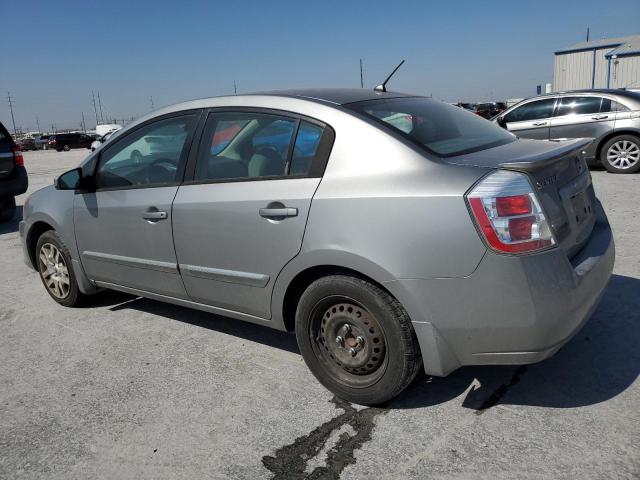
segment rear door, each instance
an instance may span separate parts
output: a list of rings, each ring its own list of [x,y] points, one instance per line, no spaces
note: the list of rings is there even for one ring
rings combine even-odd
[[[191,179],[180,186],[173,205],[173,223],[175,247],[180,270],[189,297],[195,301],[264,318],[270,318],[270,303],[273,284],[279,272],[300,250],[307,218],[313,196],[320,182],[335,135],[330,127],[311,119],[302,119],[288,113],[250,109],[230,111],[211,111],[206,121],[197,153],[190,161]]]
[[[597,96],[567,96],[560,98],[554,115],[551,120],[550,139],[573,138],[588,138],[599,139],[613,131],[615,122],[615,114],[609,111],[611,101]],[[594,157],[597,142],[593,142],[587,149],[587,157]]]
[[[15,166],[13,147],[14,143],[9,133],[0,122],[0,181],[4,179],[9,178],[12,176]]]
[[[556,102],[556,98],[548,98],[529,102],[515,108],[504,116],[507,129],[519,137],[526,138],[541,139],[545,140],[549,139],[550,131],[550,120],[553,113]]]

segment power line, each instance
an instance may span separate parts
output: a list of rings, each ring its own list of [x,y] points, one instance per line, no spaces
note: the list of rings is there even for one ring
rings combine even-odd
[[[12,121],[13,127],[13,131],[15,137],[16,134],[16,129],[14,116],[13,109],[13,100],[10,94],[10,92],[7,93],[7,98],[11,114]]]
[[[102,123],[104,123],[103,110],[102,112],[101,100],[99,90],[97,93],[99,106],[100,112],[100,118]]]
[[[93,91],[92,92],[92,98],[94,111],[96,120],[96,124],[98,124],[100,123],[98,117],[98,116],[95,99],[95,95]]]

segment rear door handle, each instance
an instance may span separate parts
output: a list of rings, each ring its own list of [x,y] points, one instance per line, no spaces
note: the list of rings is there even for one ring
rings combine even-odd
[[[169,216],[168,215],[166,211],[147,211],[143,213],[142,217],[147,220],[160,220],[165,219]]]
[[[298,209],[296,208],[282,207],[284,208],[260,208],[259,213],[261,217],[268,218],[275,218],[294,217],[298,215]]]
[[[547,125],[547,121],[540,121],[539,122],[535,122],[534,121],[533,126],[542,126]]]
[[[606,119],[610,116],[607,115],[598,115],[591,117],[591,118],[595,120]]]

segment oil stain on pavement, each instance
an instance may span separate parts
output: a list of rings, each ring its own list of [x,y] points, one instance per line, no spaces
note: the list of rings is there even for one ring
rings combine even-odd
[[[374,420],[376,416],[386,413],[386,410],[378,408],[366,408],[358,411],[349,403],[336,397],[331,400],[337,408],[344,410],[344,412],[319,426],[308,434],[298,438],[291,444],[282,447],[277,450],[274,456],[265,456],[261,459],[265,467],[274,474],[273,480],[296,479],[338,479],[345,467],[356,462],[354,452],[371,439],[371,435],[375,425]],[[309,464],[322,452],[330,437],[341,431],[334,446],[326,450],[326,457],[323,465],[317,466],[309,472]],[[349,427],[352,432],[342,431]]]

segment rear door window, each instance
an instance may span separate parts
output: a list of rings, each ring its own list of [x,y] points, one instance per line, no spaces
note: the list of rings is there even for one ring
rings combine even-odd
[[[291,117],[271,113],[239,111],[241,112],[211,112],[205,124],[198,151],[194,178],[194,182],[211,182],[253,180],[308,176],[321,176],[330,152],[333,140],[333,132],[330,127]]]
[[[553,98],[531,102],[516,108],[510,112],[505,116],[505,120],[507,123],[524,121],[529,121],[550,118],[552,114],[556,100]]]
[[[602,97],[586,96],[588,97],[561,97],[555,116],[577,115],[596,114],[600,112]]]
[[[289,170],[289,175],[308,175],[313,161],[316,156],[321,139],[324,131],[323,127],[302,121],[299,127],[290,165]]]

